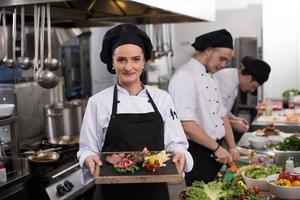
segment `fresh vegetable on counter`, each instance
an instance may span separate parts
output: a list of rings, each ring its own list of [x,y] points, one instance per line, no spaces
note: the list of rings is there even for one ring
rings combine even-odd
[[[281,167],[273,165],[264,166],[258,165],[253,165],[245,170],[245,176],[251,178],[256,179],[263,180],[268,176],[274,174],[280,173],[282,169]]]
[[[275,146],[276,151],[277,150],[284,151],[300,151],[300,139],[294,135],[290,136],[284,139],[283,142],[281,142]]]
[[[186,200],[200,200],[198,199],[205,200],[218,200],[222,198],[225,198],[226,194],[226,192],[227,191],[223,190],[223,183],[219,181],[212,181],[206,184],[202,181],[195,181],[189,189],[187,190],[186,195]]]
[[[258,188],[254,188],[248,189],[246,185],[239,178],[235,178],[233,181],[227,182],[216,181],[212,181],[206,184],[204,182],[200,181],[195,181],[192,185],[192,186],[188,188],[185,194],[186,200],[235,200],[233,199],[240,200],[257,200],[261,199],[256,194],[260,192]]]
[[[273,182],[270,183],[280,186],[293,187],[300,187],[300,175],[291,174],[291,173],[285,171],[281,173],[280,173],[277,180]]]

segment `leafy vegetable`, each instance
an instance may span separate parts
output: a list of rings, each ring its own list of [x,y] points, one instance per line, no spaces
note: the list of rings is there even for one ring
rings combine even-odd
[[[263,167],[255,165],[255,166],[248,168],[245,172],[245,176],[249,177],[250,178],[263,180],[268,176],[274,174],[280,173],[282,169],[283,168],[273,165],[271,165]]]
[[[187,191],[187,193],[186,200],[200,200],[198,199],[205,200],[218,200],[226,196],[226,191],[223,190],[223,183],[219,181],[212,181],[206,184],[202,181],[195,181],[192,185]]]
[[[281,141],[280,143],[276,145],[275,149],[277,150],[286,151],[300,151],[300,139],[294,135],[293,135],[291,136],[290,136],[284,139],[282,143]]]
[[[284,97],[288,97],[290,92],[293,92],[295,96],[296,95],[300,95],[300,91],[298,89],[292,88],[294,89],[289,89],[283,92],[282,96]]]
[[[226,200],[240,199],[255,200],[260,200],[260,198],[252,191],[250,190],[246,190],[237,183],[241,181],[237,178],[232,181],[225,183],[224,187],[223,188],[226,192],[226,196],[221,199]],[[245,198],[242,198],[243,197]]]
[[[123,168],[119,168],[116,166],[114,166],[114,168],[118,173],[123,174],[133,173],[139,170],[140,169],[139,167],[135,165],[131,165],[131,166]]]

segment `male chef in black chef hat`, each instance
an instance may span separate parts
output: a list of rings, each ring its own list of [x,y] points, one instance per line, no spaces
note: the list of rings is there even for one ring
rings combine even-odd
[[[244,132],[246,132],[249,128],[249,124],[247,120],[241,117],[236,116],[231,113],[232,108],[239,89],[243,92],[247,92],[251,93],[255,91],[258,87],[268,80],[269,74],[271,70],[270,66],[264,61],[253,57],[247,56],[242,59],[242,63],[244,68],[241,70],[237,68],[228,68],[218,71],[215,75],[218,81],[223,103],[227,111],[228,115],[227,115],[234,132],[235,141],[238,142]]]
[[[179,68],[172,78],[169,85],[169,91],[173,100],[189,142],[189,150],[194,160],[194,167],[191,172],[187,173],[185,177],[187,186],[189,186],[196,180],[201,180],[207,182],[213,180],[223,164],[239,159],[239,154],[236,148],[232,131],[229,121],[226,115],[226,110],[222,103],[221,95],[220,95],[218,83],[214,75],[214,73],[224,68],[227,62],[232,58],[233,52],[233,42],[231,34],[227,30],[223,29],[204,34],[197,37],[195,41],[192,45],[197,52],[188,62]],[[229,149],[223,148],[220,144],[220,142],[224,138]]]

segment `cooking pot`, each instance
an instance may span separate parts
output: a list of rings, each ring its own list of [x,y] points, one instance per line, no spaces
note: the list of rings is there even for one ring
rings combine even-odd
[[[79,138],[80,130],[83,118],[83,104],[82,100],[74,100],[68,102],[53,104],[46,105],[44,109],[45,115],[45,128],[46,136],[49,142],[55,144],[59,144],[78,143],[78,139],[76,140],[73,138]]]

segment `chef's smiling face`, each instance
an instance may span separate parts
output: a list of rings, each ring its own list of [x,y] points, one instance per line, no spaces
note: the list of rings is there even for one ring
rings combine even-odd
[[[117,75],[119,84],[121,85],[140,84],[140,76],[144,67],[145,62],[144,55],[143,51],[142,50],[139,46],[131,44],[126,44],[118,47],[114,50],[112,64],[115,69],[116,75]]]
[[[232,57],[233,53],[233,50],[229,48],[223,48],[219,47],[217,48],[209,48],[205,50],[207,56],[206,65],[205,65],[208,72],[213,73],[214,73],[226,67],[227,62],[229,62]]]

